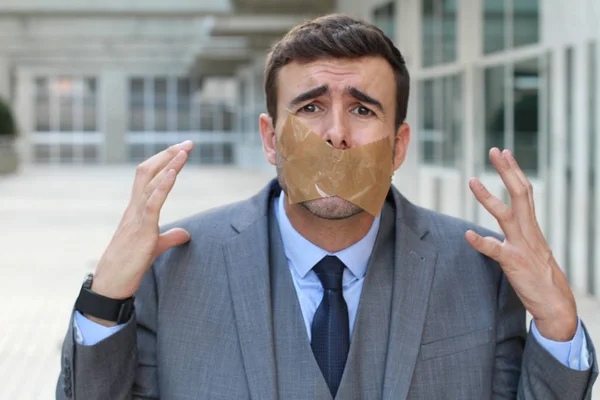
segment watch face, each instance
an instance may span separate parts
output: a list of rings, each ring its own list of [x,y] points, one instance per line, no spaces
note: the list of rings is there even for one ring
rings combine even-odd
[[[87,288],[85,289],[90,289],[92,285],[93,279],[93,275],[92,273],[88,273],[86,276],[85,281],[84,279],[83,287]]]

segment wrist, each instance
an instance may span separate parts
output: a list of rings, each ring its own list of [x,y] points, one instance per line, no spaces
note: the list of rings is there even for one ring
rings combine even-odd
[[[106,327],[112,327],[117,325],[117,323],[113,321],[110,321],[102,319],[92,316],[88,314],[83,314],[84,317],[96,323]]]
[[[109,292],[103,290],[104,286],[102,284],[94,286],[94,278],[93,274],[88,274],[83,284],[78,298],[75,304],[75,309],[90,320],[104,326],[112,326],[121,324],[127,322],[133,314],[134,308],[134,297],[120,298]],[[92,289],[92,285],[95,289],[100,288],[99,292]]]
[[[567,342],[572,341],[577,331],[578,323],[577,315],[561,318],[545,319],[536,319],[534,318],[536,326],[540,334],[546,339],[557,342]]]
[[[93,292],[105,297],[110,298],[116,300],[124,300],[134,296],[136,290],[134,289],[124,288],[123,285],[116,284],[105,279],[105,275],[103,274],[100,275],[96,274],[93,280],[90,288]]]

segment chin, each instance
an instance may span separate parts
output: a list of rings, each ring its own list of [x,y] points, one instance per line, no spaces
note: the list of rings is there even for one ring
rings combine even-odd
[[[311,213],[319,218],[331,220],[336,220],[347,219],[363,212],[364,210],[350,202],[343,199],[337,196],[330,197],[303,202],[300,204]]]

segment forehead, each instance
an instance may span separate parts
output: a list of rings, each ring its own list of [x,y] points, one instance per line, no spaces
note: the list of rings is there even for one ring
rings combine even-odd
[[[393,70],[390,64],[382,57],[362,57],[360,58],[342,59],[338,58],[320,59],[306,63],[293,61],[285,65],[280,71],[278,78],[278,86],[281,100],[285,101],[287,97],[294,96],[303,91],[324,85],[328,85],[331,92],[343,91],[347,87],[354,87],[368,92],[369,95],[378,95],[382,97],[388,95],[395,96],[395,79]]]

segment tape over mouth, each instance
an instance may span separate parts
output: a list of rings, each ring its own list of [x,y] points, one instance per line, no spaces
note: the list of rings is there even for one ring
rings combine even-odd
[[[368,144],[343,150],[335,148],[290,113],[278,138],[276,146],[282,158],[280,167],[287,190],[286,196],[291,204],[335,196],[342,198],[352,203],[374,216],[379,215],[390,187],[393,175],[393,156],[392,137],[387,137]]]

